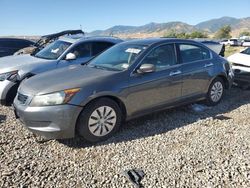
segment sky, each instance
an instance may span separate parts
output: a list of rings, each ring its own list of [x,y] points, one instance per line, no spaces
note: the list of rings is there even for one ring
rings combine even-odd
[[[227,16],[239,18],[250,17],[249,6],[250,8],[250,0],[0,0],[0,36],[19,35],[44,35],[68,29],[80,29],[80,25],[84,31],[89,32],[95,30],[101,30],[109,28],[116,25],[127,25],[138,26],[153,22],[161,23],[173,21],[181,21],[189,24],[194,25],[207,20]]]

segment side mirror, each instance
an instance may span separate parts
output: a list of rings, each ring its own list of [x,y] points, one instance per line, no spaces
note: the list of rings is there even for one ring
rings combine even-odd
[[[68,53],[66,56],[65,60],[75,60],[76,59],[76,55],[73,53]]]
[[[155,69],[155,65],[151,64],[142,64],[138,70],[137,69],[137,73],[143,74],[144,73],[148,73],[155,72],[156,68]]]

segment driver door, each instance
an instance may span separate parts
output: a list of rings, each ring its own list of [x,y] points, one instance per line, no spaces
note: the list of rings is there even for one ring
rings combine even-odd
[[[153,64],[156,69],[154,72],[141,74],[136,72],[131,75],[129,80],[130,84],[128,99],[130,107],[132,113],[129,115],[132,115],[155,108],[159,108],[171,103],[178,101],[181,97],[182,77],[181,70],[181,66],[178,62],[176,56],[175,44],[166,44],[157,47],[150,52],[142,61],[139,66],[143,64]]]

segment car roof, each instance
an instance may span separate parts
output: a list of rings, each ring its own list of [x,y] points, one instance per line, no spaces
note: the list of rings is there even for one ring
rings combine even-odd
[[[193,40],[182,39],[172,38],[150,38],[146,39],[141,39],[129,40],[124,43],[131,44],[144,45],[148,46],[159,43],[170,42],[185,42],[196,43],[200,44],[200,43]]]
[[[95,37],[91,37],[75,36],[69,36],[65,37],[60,37],[59,40],[63,40],[63,41],[72,43],[87,42],[93,42],[98,41],[114,43],[114,44],[118,43],[123,42],[123,40],[115,37],[103,37],[99,36]]]

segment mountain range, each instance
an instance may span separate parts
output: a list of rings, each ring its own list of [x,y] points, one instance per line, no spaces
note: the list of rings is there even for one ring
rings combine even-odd
[[[220,28],[226,25],[230,25],[232,29],[232,37],[238,37],[239,33],[245,31],[250,31],[250,17],[244,18],[222,17],[223,18],[213,19],[199,23],[196,25],[190,25],[186,23],[182,22],[155,23],[154,22],[141,26],[128,26],[118,25],[105,30],[96,30],[87,34],[91,36],[103,35],[105,36],[112,35],[125,38],[134,38],[155,37],[159,37],[163,36],[168,33],[173,32],[179,33],[183,32],[190,33],[194,31],[199,31],[206,32],[209,36],[213,36]]]

